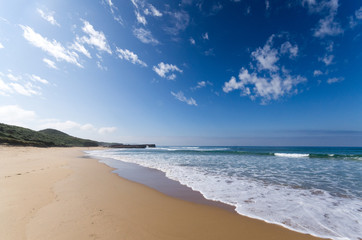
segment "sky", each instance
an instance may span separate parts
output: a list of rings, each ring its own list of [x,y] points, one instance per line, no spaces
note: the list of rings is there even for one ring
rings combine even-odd
[[[24,0],[10,1],[0,0],[0,122],[41,130],[45,128],[54,128],[75,136],[102,141],[128,143],[155,143],[159,145],[220,145],[317,146],[362,146],[362,2],[346,0],[165,0],[101,0],[85,1],[55,0]]]

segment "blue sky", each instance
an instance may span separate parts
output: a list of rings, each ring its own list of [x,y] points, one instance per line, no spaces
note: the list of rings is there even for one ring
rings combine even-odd
[[[129,143],[150,142],[163,145],[287,145],[362,146],[362,5],[361,1],[321,0],[292,0],[288,1],[270,0],[200,0],[158,1],[154,0],[38,1],[20,0],[0,2],[0,122],[28,127],[34,129],[55,128],[76,136],[105,141],[115,141]]]

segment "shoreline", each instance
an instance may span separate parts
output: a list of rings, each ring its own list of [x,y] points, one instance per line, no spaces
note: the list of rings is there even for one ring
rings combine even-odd
[[[219,201],[210,200],[204,197],[201,192],[194,190],[191,188],[167,177],[165,173],[159,170],[145,167],[134,163],[130,163],[119,160],[115,160],[111,158],[105,158],[99,157],[89,156],[89,158],[94,159],[108,166],[113,169],[112,173],[116,173],[120,177],[128,180],[134,182],[144,185],[148,187],[156,190],[161,193],[171,197],[195,203],[200,204],[222,208],[223,209],[237,214],[236,207]]]
[[[109,174],[115,170],[94,159],[84,157],[87,148],[59,148],[43,149],[27,147],[6,147],[0,146],[0,180],[0,239],[136,239],[281,239],[320,239],[310,235],[298,233],[279,226],[239,215],[220,208],[189,202],[168,196],[141,184],[130,181],[120,177],[116,174]]]

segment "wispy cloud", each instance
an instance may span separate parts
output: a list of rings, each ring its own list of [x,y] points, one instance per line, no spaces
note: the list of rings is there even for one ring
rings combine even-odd
[[[104,0],[102,1],[106,3],[106,5],[108,5],[114,20],[120,24],[120,25],[124,26],[124,23],[122,18],[118,13],[118,8],[113,4],[112,0]]]
[[[294,58],[298,56],[298,47],[297,45],[293,45],[288,41],[282,44],[280,49],[280,53],[285,54],[289,53],[289,57],[292,58]]]
[[[192,36],[189,40],[192,45],[195,45],[196,43],[195,39],[193,39]]]
[[[16,76],[11,73],[9,73],[5,76],[7,76],[9,80],[16,82],[22,79],[22,77],[20,76]]]
[[[89,58],[92,58],[90,53],[89,52],[85,47],[83,43],[84,43],[84,40],[80,38],[77,36],[75,40],[69,47],[69,48],[78,52],[81,53]]]
[[[24,38],[28,41],[33,45],[41,49],[57,59],[57,61],[65,61],[69,63],[73,64],[79,67],[83,67],[78,61],[78,56],[75,52],[67,50],[64,46],[56,41],[57,40],[50,41],[46,38],[35,32],[31,27],[27,26],[20,25],[24,32],[23,33]]]
[[[144,9],[144,14],[146,15],[150,15],[156,17],[161,17],[164,15],[157,9],[152,4],[148,4],[148,7]]]
[[[202,33],[202,38],[205,40],[209,40],[209,36],[207,32],[203,34]]]
[[[334,20],[334,15],[332,14],[320,20],[318,25],[315,29],[314,32],[314,36],[316,37],[323,38],[326,36],[335,36],[340,34],[344,32],[344,31],[339,23]]]
[[[3,96],[10,96],[8,95],[14,92],[12,87],[7,83],[5,83],[0,77],[0,95]]]
[[[25,96],[41,95],[41,87],[36,84],[37,83],[41,83],[46,85],[50,83],[46,80],[36,75],[32,74],[33,75],[27,74],[16,76],[11,73],[6,74],[0,73],[0,95],[7,96],[9,96],[15,94],[19,94]]]
[[[133,34],[142,42],[148,44],[152,44],[156,45],[159,44],[159,41],[153,37],[151,32],[150,31],[143,28],[136,28],[133,30]]]
[[[107,40],[103,32],[99,31],[96,31],[94,28],[88,21],[84,20],[83,19],[83,23],[84,25],[82,29],[84,33],[88,34],[88,36],[83,36],[81,39],[81,40],[89,45],[96,47],[98,50],[108,52],[106,53],[112,54],[112,52],[109,45],[108,46]]]
[[[166,78],[170,80],[174,80],[176,77],[177,76],[173,73],[171,72],[178,72],[182,73],[182,70],[177,67],[176,65],[170,64],[166,64],[163,62],[162,62],[157,65],[158,66],[153,66],[153,70],[161,77]]]
[[[116,127],[101,127],[103,128],[99,128],[98,133],[101,134],[106,134],[113,133],[118,130],[117,129]]]
[[[172,35],[178,35],[180,32],[185,30],[188,26],[190,21],[190,17],[188,13],[186,11],[182,10],[181,11],[177,11],[173,12],[169,11],[165,13],[169,16],[168,26],[167,26],[163,29],[168,33]]]
[[[199,83],[198,81],[196,86],[191,88],[193,90],[194,90],[198,89],[203,88],[209,85],[210,86],[214,85],[210,82],[208,81],[200,81]]]
[[[127,49],[121,49],[117,48],[118,56],[121,60],[122,59],[126,60],[134,64],[139,64],[145,67],[147,67],[147,64],[141,60],[139,59],[138,55]]]
[[[154,5],[147,3],[143,0],[131,0],[131,1],[135,8],[135,12],[134,10],[136,16],[137,22],[142,24],[145,26],[147,23],[146,17],[144,16],[161,17],[163,16],[163,13],[154,6]]]
[[[215,53],[213,48],[211,48],[205,51],[204,52],[205,55],[208,56],[215,56]]]
[[[319,14],[326,17],[320,19],[317,26],[313,30],[313,35],[319,38],[323,38],[327,36],[335,36],[340,34],[344,32],[344,31],[340,24],[335,19],[339,6],[338,0],[324,0],[320,1],[312,0],[303,0],[302,5],[307,7],[310,13]]]
[[[362,6],[357,10],[355,11],[355,15],[356,19],[361,20],[362,20]]]
[[[49,82],[47,80],[40,77],[36,75],[32,74],[31,76],[30,74],[30,79],[36,82],[38,82],[44,84],[49,84]]]
[[[171,94],[178,100],[182,102],[184,102],[188,104],[189,105],[197,106],[197,104],[195,100],[196,99],[190,98],[185,97],[183,92],[181,91],[180,91],[176,93],[172,91],[171,90]]]
[[[49,68],[58,69],[55,64],[56,63],[50,60],[51,59],[43,58],[43,62],[46,63],[46,64]]]
[[[42,94],[39,91],[39,87],[35,86],[29,82],[28,82],[23,85],[19,83],[12,83],[8,84],[12,87],[13,90],[19,94],[26,96],[38,95]]]
[[[0,49],[3,49],[4,47],[2,43],[0,41]]]
[[[137,11],[135,11],[136,18],[139,24],[140,23],[144,25],[148,24],[147,23],[146,18]]]
[[[328,84],[330,84],[342,81],[345,79],[342,77],[337,77],[339,78],[335,77],[333,78],[329,78],[327,81]]]
[[[60,26],[60,24],[55,20],[54,16],[55,12],[53,11],[49,12],[45,12],[41,9],[38,8],[37,11],[43,19],[47,21],[53,25]]]
[[[318,76],[323,75],[323,72],[319,70],[314,70],[313,74],[314,76]]]
[[[326,55],[322,58],[319,58],[319,61],[321,61],[327,66],[331,65],[333,63],[334,55]]]

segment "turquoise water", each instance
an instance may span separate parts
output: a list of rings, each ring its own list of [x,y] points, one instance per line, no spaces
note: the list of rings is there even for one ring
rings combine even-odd
[[[331,148],[309,147],[157,147],[159,148],[135,149],[114,149],[88,152],[91,156],[112,158],[116,161],[120,160],[137,164],[165,172],[167,177],[190,187],[195,190],[200,192],[208,199],[220,201],[235,206],[237,213],[280,225],[297,231],[335,239],[358,239],[362,237],[362,148]]]

